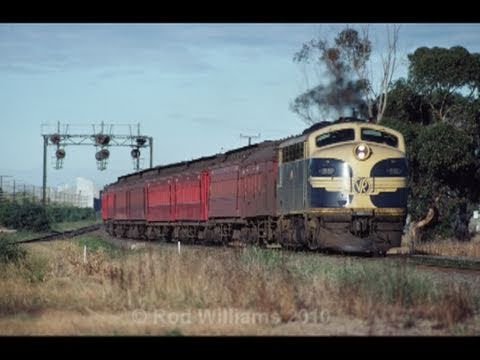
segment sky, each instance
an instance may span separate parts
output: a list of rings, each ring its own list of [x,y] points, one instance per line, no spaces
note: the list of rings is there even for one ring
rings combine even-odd
[[[90,131],[92,124],[141,124],[141,134],[154,137],[153,165],[159,165],[206,156],[244,146],[249,141],[239,135],[260,135],[259,141],[281,138],[300,133],[306,126],[299,117],[289,109],[289,105],[297,95],[306,90],[305,75],[300,66],[293,62],[293,56],[303,43],[321,34],[332,37],[347,24],[30,24],[15,24],[1,23],[0,28],[0,174],[12,176],[19,182],[37,185],[42,183],[43,146],[42,129],[48,132],[57,122],[70,125],[70,134],[76,129]],[[53,169],[55,147],[48,146],[48,186],[74,182],[77,175],[93,180],[98,187],[117,180],[118,176],[134,171],[129,148],[111,148],[107,170],[97,171],[94,146],[68,146],[62,170]],[[399,65],[394,78],[407,76],[406,55],[421,46],[439,47],[463,46],[471,52],[480,52],[480,24],[401,24],[399,43]],[[370,24],[370,34],[375,48],[382,49],[385,43],[385,24]],[[142,151],[142,167],[149,167],[148,151]],[[117,125],[114,133],[129,133],[130,127]],[[376,53],[372,58],[373,65],[379,67],[379,58]]]

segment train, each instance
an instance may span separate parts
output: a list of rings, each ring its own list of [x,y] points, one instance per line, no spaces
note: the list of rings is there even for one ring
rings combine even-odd
[[[101,215],[107,232],[114,237],[205,244],[254,245],[267,247],[361,254],[385,254],[390,248],[400,246],[407,210],[408,186],[408,168],[404,137],[397,130],[356,118],[340,118],[334,122],[321,121],[307,128],[301,134],[278,140],[268,140],[222,153],[187,161],[158,166],[122,176],[114,183],[105,186],[101,194]]]

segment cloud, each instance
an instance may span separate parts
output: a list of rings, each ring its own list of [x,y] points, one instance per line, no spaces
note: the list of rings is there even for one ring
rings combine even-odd
[[[113,68],[115,69],[105,70],[104,70],[97,74],[97,77],[101,79],[108,79],[120,76],[135,76],[144,74],[144,70],[140,69],[127,69],[129,68],[123,69],[121,68],[117,69]]]
[[[51,68],[39,66],[35,66],[34,64],[24,64],[20,63],[16,64],[4,64],[0,63],[0,72],[18,73],[19,74],[33,75],[42,74],[48,72],[53,71]]]
[[[32,73],[32,68],[39,72],[50,71],[63,71],[69,69],[83,69],[95,67],[154,67],[164,72],[183,73],[201,73],[215,70],[215,59],[206,60],[210,52],[227,53],[244,61],[252,61],[266,55],[282,56],[289,61],[303,43],[319,35],[332,37],[347,24],[13,24],[1,24],[0,29],[0,69],[18,72]],[[479,49],[479,24],[402,24],[400,40],[408,48],[425,44],[445,46],[449,44],[459,44]],[[383,41],[384,24],[371,24],[370,28],[373,36]],[[363,24],[353,24],[357,27]]]
[[[31,69],[35,68],[38,72],[47,71],[57,71],[81,69],[90,69],[96,67],[155,67],[163,71],[185,73],[195,73],[209,71],[214,67],[201,59],[198,53],[193,52],[190,48],[191,43],[175,42],[161,26],[157,26],[113,25],[42,25],[0,25],[0,69],[18,72],[31,73]]]

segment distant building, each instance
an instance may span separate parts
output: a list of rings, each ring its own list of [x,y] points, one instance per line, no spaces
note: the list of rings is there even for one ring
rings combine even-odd
[[[69,184],[65,184],[58,186],[57,191],[60,193],[57,195],[59,202],[67,203],[74,206],[81,207],[94,207],[94,199],[99,197],[99,192],[96,188],[94,184],[91,180],[81,177],[77,177],[74,186],[70,186]]]
[[[85,203],[80,205],[82,207],[94,207],[94,198],[99,198],[99,192],[92,181],[82,177],[76,177],[76,193],[82,196],[82,198]]]

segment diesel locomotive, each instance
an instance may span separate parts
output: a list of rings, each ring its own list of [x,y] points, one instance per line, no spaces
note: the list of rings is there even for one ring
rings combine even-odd
[[[225,244],[254,244],[268,247],[305,248],[313,250],[328,250],[347,253],[363,253],[380,254],[400,245],[406,214],[408,190],[407,182],[408,172],[404,139],[401,133],[387,127],[352,118],[341,118],[334,122],[320,122],[305,130],[302,134],[281,140],[267,141],[207,157],[156,167],[119,177],[118,181],[105,187],[101,195],[102,215],[107,232],[113,236],[140,239]]]

